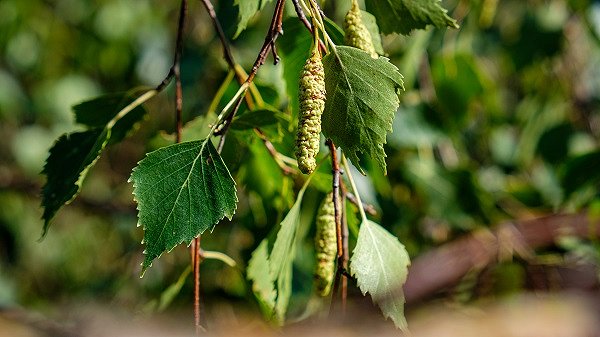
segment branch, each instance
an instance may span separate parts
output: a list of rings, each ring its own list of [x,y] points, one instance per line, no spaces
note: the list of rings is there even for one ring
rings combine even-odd
[[[201,0],[207,10],[221,41],[225,55],[225,59],[231,69],[235,71],[239,84],[245,83],[249,86],[254,79],[260,67],[264,64],[269,53],[273,53],[275,65],[280,61],[276,51],[275,42],[278,36],[283,33],[282,26],[283,13],[285,0],[278,0],[276,6],[271,23],[270,27],[262,47],[253,66],[251,71],[244,80],[245,74],[239,71],[230,49],[228,41],[225,36],[210,0]],[[228,130],[233,119],[241,106],[242,96],[239,96],[232,111],[223,122],[221,126],[215,134],[217,136],[221,136],[217,149],[218,153],[222,151]],[[276,161],[280,164],[273,152],[275,148],[267,146],[271,143],[263,138],[267,148]],[[284,170],[284,173],[288,174],[290,170]],[[249,96],[244,95],[248,101]],[[262,133],[258,128],[256,131]]]
[[[219,20],[216,15],[214,8],[210,0],[201,0],[207,11],[210,17],[214,27],[221,42],[223,49],[225,61],[226,61],[230,69],[232,69],[235,73],[239,83],[242,84],[246,80],[246,76],[244,72],[239,70],[239,69],[231,51],[230,45],[226,37]]]
[[[354,195],[353,193],[347,191],[344,187],[343,183],[341,184],[342,188],[342,192],[343,196],[347,198],[351,203],[357,206],[358,206],[358,201]],[[376,216],[377,212],[374,206],[365,202],[362,202],[362,205],[366,213],[371,214],[369,215]]]
[[[259,128],[255,128],[254,131],[263,142],[268,151],[282,171],[286,175],[294,175],[298,173],[297,170],[294,169],[285,164],[285,163],[281,158],[281,154],[277,151],[273,145],[266,136]]]
[[[600,219],[592,220],[586,212],[579,214],[558,214],[530,220],[516,221],[501,224],[483,240],[481,234],[471,234],[437,248],[420,256],[413,261],[408,273],[408,278],[404,288],[405,297],[408,304],[421,301],[441,290],[457,283],[471,270],[484,267],[497,262],[507,246],[518,248],[513,250],[527,252],[531,250],[552,246],[560,236],[570,235],[582,238],[588,238],[600,236]]]
[[[299,3],[299,0],[292,0],[295,10],[299,19],[304,25],[312,35],[313,33],[313,29],[311,24],[308,20],[304,12]],[[319,39],[319,47],[322,53],[325,53],[326,51],[325,45],[321,39]]]
[[[345,312],[346,308],[347,292],[347,279],[343,273],[343,272],[347,267],[347,240],[344,240],[344,230],[342,224],[342,217],[344,213],[345,197],[343,197],[340,203],[340,168],[335,145],[331,139],[327,139],[326,142],[330,150],[332,163],[332,190],[334,209],[334,216],[336,228],[337,248],[337,267],[333,290],[334,296],[337,292],[341,281],[341,290],[342,312]],[[332,299],[330,307],[330,314],[334,311],[334,302]],[[346,241],[346,245],[344,245],[344,241]]]
[[[183,125],[182,121],[183,99],[180,64],[183,46],[183,35],[187,13],[187,0],[182,0],[179,15],[175,53],[173,64],[165,80],[155,90],[160,91],[175,77],[175,97],[176,143],[181,143]],[[194,319],[197,335],[203,329],[200,323],[200,273],[199,268],[200,236],[198,236],[190,246],[191,261],[193,273],[194,295]]]

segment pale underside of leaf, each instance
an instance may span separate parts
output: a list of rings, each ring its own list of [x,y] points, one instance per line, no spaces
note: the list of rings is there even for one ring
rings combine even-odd
[[[407,324],[404,315],[404,295],[401,288],[406,281],[410,259],[404,247],[397,238],[388,232],[381,226],[367,219],[361,225],[356,246],[351,259],[350,269],[353,276],[356,277],[357,283],[363,294],[369,293],[374,301],[381,309],[385,317],[391,318],[395,325],[402,330],[407,330]]]
[[[376,19],[372,14],[366,11],[361,10],[361,14],[363,23],[371,35],[371,39],[376,52],[380,55],[384,55],[385,53],[382,44],[379,28],[377,24]]]
[[[259,245],[253,253],[248,265],[247,272],[248,279],[253,280],[252,289],[261,305],[261,307],[269,318],[274,314],[275,302],[277,295],[274,285],[274,281],[271,275],[268,257],[268,242],[265,238]]]
[[[195,141],[176,144],[151,152],[134,169],[130,179],[134,185],[134,196],[138,204],[139,225],[144,228],[145,257],[142,267],[143,271],[149,267],[154,259],[160,256],[163,252],[172,250],[175,246],[183,242],[189,243],[196,237],[208,229],[212,229],[224,217],[231,219],[236,209],[237,199],[235,183],[223,161],[209,139],[201,141]]]
[[[386,134],[392,130],[392,124],[395,113],[399,105],[398,90],[403,88],[402,76],[396,67],[384,57],[373,59],[368,53],[352,47],[344,46],[337,46],[337,53],[330,53],[324,58],[325,76],[327,99],[322,119],[322,129],[324,134],[340,147],[356,167],[364,174],[359,164],[358,153],[364,153],[375,159],[383,170],[386,171],[384,145],[386,141]]]

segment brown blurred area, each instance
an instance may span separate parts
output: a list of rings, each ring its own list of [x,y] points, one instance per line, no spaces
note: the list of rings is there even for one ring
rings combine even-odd
[[[461,305],[442,302],[424,305],[410,310],[408,316],[410,331],[406,336],[425,337],[591,337],[600,336],[600,300],[583,294],[565,292],[551,295],[545,294],[524,294],[497,301],[484,301],[475,304]],[[0,337],[126,337],[194,336],[194,329],[189,323],[189,312],[171,312],[149,317],[144,317],[119,309],[92,305],[70,308],[66,319],[59,322],[17,310],[3,310],[0,314]],[[348,337],[369,336],[396,336],[400,334],[389,321],[384,321],[375,307],[362,300],[350,305],[344,317],[336,315],[332,318],[314,318],[278,329],[268,325],[255,316],[237,311],[234,306],[221,305],[206,313],[211,321],[209,329],[200,335],[217,337],[236,336],[344,336]]]

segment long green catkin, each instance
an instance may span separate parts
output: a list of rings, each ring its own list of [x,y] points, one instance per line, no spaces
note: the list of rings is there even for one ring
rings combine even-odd
[[[299,168],[303,173],[308,174],[312,173],[316,167],[316,156],[319,152],[319,148],[321,127],[321,116],[324,110],[326,97],[324,71],[320,53],[317,47],[313,49],[311,56],[307,60],[302,71],[299,83],[299,104],[300,112],[299,116],[295,155],[297,159]]]
[[[315,248],[317,261],[315,273],[315,285],[317,292],[321,296],[327,296],[330,292],[335,274],[335,262],[337,254],[337,242],[333,196],[330,192],[321,204],[316,220]]]
[[[362,21],[362,15],[359,7],[357,1],[353,0],[351,8],[347,13],[344,20],[345,42],[348,45],[363,50],[370,54],[373,58],[377,58],[378,56],[373,43],[370,33]]]

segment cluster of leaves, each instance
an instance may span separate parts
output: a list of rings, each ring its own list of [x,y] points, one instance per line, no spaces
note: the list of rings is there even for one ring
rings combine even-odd
[[[439,227],[446,226],[466,230],[518,212],[504,205],[516,202],[531,208],[550,205],[556,208],[584,205],[594,198],[593,184],[598,181],[597,170],[588,169],[599,164],[597,147],[567,148],[558,143],[568,139],[574,143],[590,133],[573,127],[563,106],[543,102],[553,92],[537,93],[515,107],[500,106],[495,83],[510,82],[508,76],[495,81],[483,72],[481,61],[465,53],[437,54],[431,60],[431,75],[437,96],[434,100],[405,104],[394,121],[399,104],[398,94],[404,84],[409,92],[414,89],[415,73],[427,46],[435,42],[432,31],[414,33],[407,41],[400,67],[405,76],[385,57],[373,58],[363,51],[343,45],[343,32],[333,21],[325,20],[325,28],[337,48],[324,57],[327,100],[322,120],[324,136],[333,140],[361,173],[367,173],[377,192],[383,216],[380,220],[388,228],[400,228],[408,250],[417,250],[418,219],[426,218]],[[144,271],[158,257],[183,242],[188,243],[225,217],[232,219],[239,200],[246,200],[245,194],[259,193],[265,201],[279,200],[274,207],[281,221],[268,220],[270,224],[281,223],[256,247],[248,266],[248,276],[255,294],[267,316],[281,323],[285,321],[292,298],[295,265],[300,261],[313,216],[306,195],[313,189],[329,193],[332,176],[320,169],[293,195],[294,179],[269,169],[270,176],[258,173],[270,159],[252,132],[255,127],[267,128],[267,135],[282,156],[291,156],[295,122],[298,112],[298,76],[310,49],[312,38],[297,18],[288,18],[283,25],[285,34],[278,40],[288,101],[268,98],[268,89],[258,86],[267,103],[253,110],[244,108],[233,122],[227,143],[248,147],[250,157],[234,160],[228,151],[243,152],[240,148],[232,150],[226,146],[222,158],[213,145],[210,131],[182,143],[159,148],[141,160],[131,176],[139,212],[139,223],[144,229]],[[155,94],[151,89],[103,96],[74,107],[76,121],[88,130],[63,135],[53,146],[44,169],[48,180],[43,192],[45,232],[57,210],[76,196],[86,175],[106,146],[121,141],[146,114],[140,103]],[[351,230],[354,249],[350,268],[361,290],[370,294],[397,326],[404,328],[403,295],[398,292],[405,280],[409,261],[406,251],[397,238],[377,223],[364,217]],[[457,26],[437,0],[369,0],[362,14],[377,52],[384,53],[379,32],[407,34],[430,25],[440,28]],[[235,35],[240,36],[251,21],[270,1],[240,0],[235,2],[240,16]],[[391,178],[393,186],[403,186],[407,192],[391,190],[381,172],[387,172],[386,153],[389,159],[403,164],[391,166]],[[513,66],[522,69],[536,69],[537,57],[552,57],[532,53]],[[201,124],[211,123],[212,116],[200,117],[186,125],[184,132],[197,134]],[[497,120],[484,125],[478,122],[478,106],[484,105]],[[531,43],[507,39],[509,53],[516,53]],[[518,78],[524,92],[535,89],[535,79]],[[225,83],[226,92],[216,103],[226,102],[235,86]],[[448,149],[463,154],[452,165],[447,157]],[[520,132],[506,127],[507,120],[516,120]],[[501,187],[485,181],[513,181]],[[502,111],[514,108],[515,116],[503,116]],[[556,31],[551,29],[543,37],[551,41]],[[501,31],[489,31],[490,36],[502,35]],[[584,197],[573,192],[588,189]],[[489,144],[490,149],[481,149],[478,144]],[[395,131],[384,145],[393,125]],[[466,32],[474,26],[468,20]],[[478,171],[469,168],[481,163]],[[501,202],[491,202],[498,195]],[[515,171],[527,172],[518,176]]]

